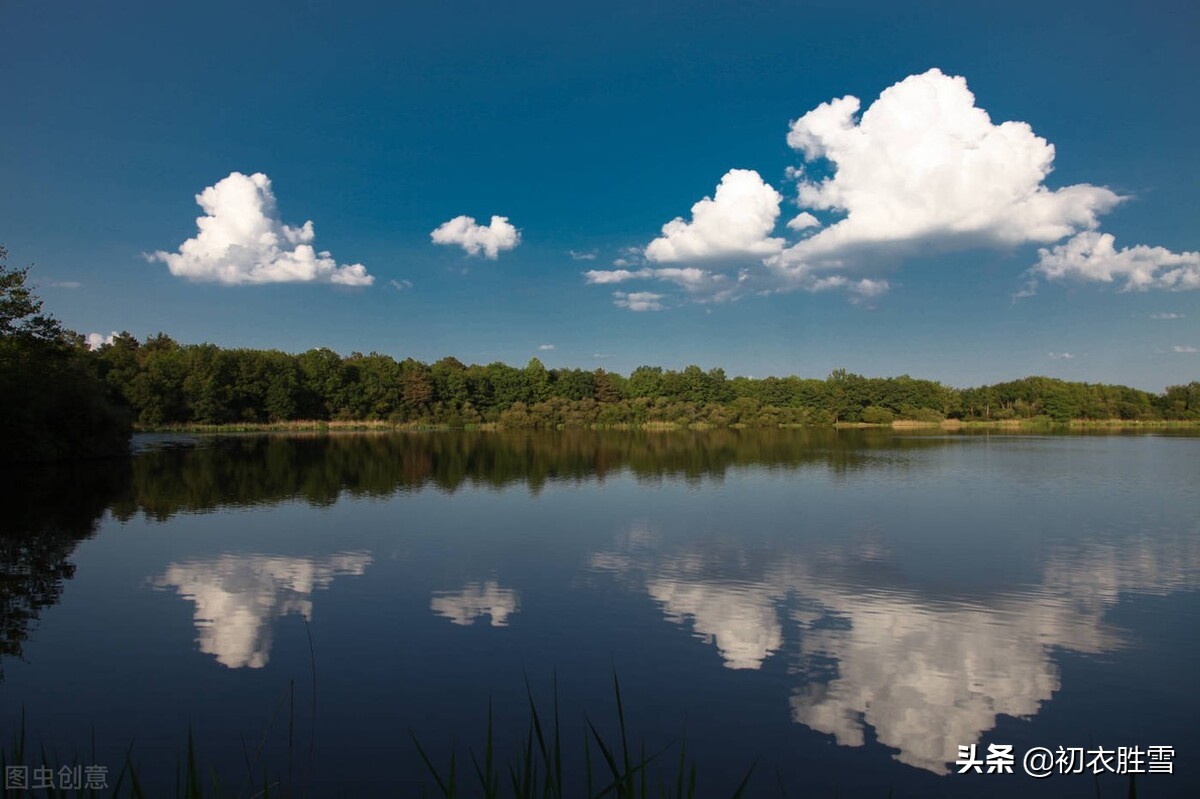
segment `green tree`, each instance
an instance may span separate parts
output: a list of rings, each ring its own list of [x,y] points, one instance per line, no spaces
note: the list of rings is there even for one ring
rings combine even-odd
[[[10,269],[7,265],[7,250],[0,244],[0,438],[5,442],[0,459],[7,462],[127,454],[130,431],[128,414],[112,401],[108,386],[100,379],[100,358],[85,347],[81,335],[65,330],[57,320],[43,312],[42,302],[27,284],[28,269]]]

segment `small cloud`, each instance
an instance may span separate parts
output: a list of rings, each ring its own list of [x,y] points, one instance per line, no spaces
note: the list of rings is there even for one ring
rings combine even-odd
[[[1057,360],[1070,360],[1076,358],[1075,354],[1068,352],[1057,353],[1053,352],[1049,352],[1047,357]]]
[[[1192,354],[1200,352],[1196,347],[1183,345],[1175,345],[1172,349],[1174,353],[1185,354]]]
[[[88,348],[92,350],[96,350],[105,345],[111,345],[117,335],[119,335],[117,331],[112,331],[109,335],[105,336],[100,333],[88,333],[85,338],[85,342]]]
[[[573,260],[585,260],[589,261],[597,259],[597,251],[585,252],[578,252],[573,250],[569,250],[568,253]]]
[[[492,260],[497,259],[500,252],[514,249],[520,242],[521,238],[519,230],[510,224],[507,217],[493,215],[488,226],[480,226],[473,217],[462,215],[443,223],[431,233],[431,239],[436,244],[461,246],[469,256],[483,255]]]
[[[1022,299],[1028,298],[1036,295],[1038,290],[1039,284],[1038,280],[1034,277],[1029,277],[1018,291],[1014,292],[1011,296],[1011,299],[1014,304],[1018,302]]]
[[[629,293],[617,291],[613,293],[615,305],[634,311],[658,311],[664,308],[661,301],[665,295],[649,292],[633,292]]]
[[[794,231],[801,231],[812,228],[821,227],[821,222],[812,214],[808,212],[802,212],[786,224],[787,228]]]
[[[281,223],[269,177],[262,173],[248,175],[233,171],[229,176],[202,191],[195,199],[206,215],[197,219],[198,234],[180,245],[178,252],[157,251],[146,255],[147,260],[164,262],[173,275],[197,282],[214,282],[232,285],[292,282],[323,282],[353,286],[370,286],[374,279],[361,264],[338,265],[328,251],[317,252],[314,247],[315,231],[311,220],[296,228]]]
[[[77,281],[54,281],[48,284],[50,288],[59,288],[71,290],[75,290],[81,288],[83,284]]]
[[[633,271],[625,269],[607,270],[590,270],[583,273],[588,284],[594,285],[619,283],[638,278],[648,278],[653,276],[654,270],[646,268]]]
[[[551,351],[555,349],[555,344],[542,344],[538,346],[538,351]]]
[[[1173,320],[1185,318],[1185,314],[1170,312],[1159,312],[1150,314],[1149,318],[1155,320]]]
[[[613,357],[612,354],[604,353],[593,353],[593,359],[607,359]]]
[[[407,279],[393,279],[388,282],[392,287],[398,291],[402,291],[411,290],[413,287],[413,283]]]

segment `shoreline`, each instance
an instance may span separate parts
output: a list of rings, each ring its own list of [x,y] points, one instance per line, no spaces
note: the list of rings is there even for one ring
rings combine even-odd
[[[134,433],[190,433],[194,434],[314,432],[318,433],[415,432],[467,431],[508,432],[519,430],[572,430],[675,431],[682,430],[699,431],[719,429],[826,429],[843,430],[866,429],[917,430],[1067,430],[1200,430],[1200,421],[1174,420],[1098,420],[1076,419],[1065,422],[1056,422],[1044,418],[998,420],[965,420],[951,419],[936,421],[896,420],[888,423],[842,422],[825,425],[780,424],[776,425],[750,425],[742,423],[719,425],[703,422],[684,425],[673,422],[650,422],[639,424],[509,427],[497,422],[458,426],[439,424],[395,423],[384,420],[352,421],[327,421],[313,420],[264,423],[198,424],[194,423],[157,426],[135,426]]]

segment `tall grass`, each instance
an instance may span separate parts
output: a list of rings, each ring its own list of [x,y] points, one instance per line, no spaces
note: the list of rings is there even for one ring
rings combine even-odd
[[[562,743],[557,681],[555,677],[552,728],[545,727],[527,678],[525,685],[529,717],[524,734],[503,766],[498,763],[492,710],[490,701],[481,759],[474,750],[469,750],[470,768],[465,778],[466,786],[460,783],[458,753],[452,748],[448,764],[442,770],[435,765],[414,732],[410,733],[420,757],[440,796],[446,799],[457,799],[466,790],[485,799],[562,799],[566,797],[637,799],[653,796],[675,799],[694,798],[697,790],[697,763],[688,757],[685,738],[680,739],[677,763],[672,771],[651,776],[651,768],[673,745],[669,745],[648,755],[644,740],[635,751],[630,744],[619,680],[614,672],[613,685],[619,733],[619,747],[605,740],[590,718],[586,719],[583,746],[585,768],[581,784],[569,784],[564,780]],[[756,766],[752,764],[731,795],[732,799],[744,796]],[[597,755],[597,764],[593,766],[593,755]]]

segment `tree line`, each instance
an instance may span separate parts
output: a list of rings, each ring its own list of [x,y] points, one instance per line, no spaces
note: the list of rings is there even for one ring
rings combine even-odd
[[[86,347],[82,336],[63,328],[59,321],[42,311],[42,303],[26,283],[27,269],[10,269],[6,264],[7,250],[0,245],[0,443],[0,462],[54,460],[70,457],[102,456],[127,453],[131,427],[131,408],[101,376],[101,358]]]
[[[112,400],[128,407],[138,422],[147,427],[192,424],[268,423],[301,420],[359,421],[380,420],[409,425],[468,426],[491,423],[507,428],[669,425],[825,425],[844,422],[1037,419],[1200,420],[1200,381],[1170,387],[1159,395],[1125,386],[1072,382],[1036,376],[977,388],[960,389],[909,376],[870,378],[838,369],[823,379],[793,377],[729,378],[722,369],[639,367],[627,376],[602,369],[548,368],[536,357],[521,368],[502,363],[467,365],[450,356],[430,364],[376,353],[344,356],[324,347],[294,355],[276,350],[226,349],[210,344],[181,344],[161,333],[141,341],[124,332],[91,355]]]

